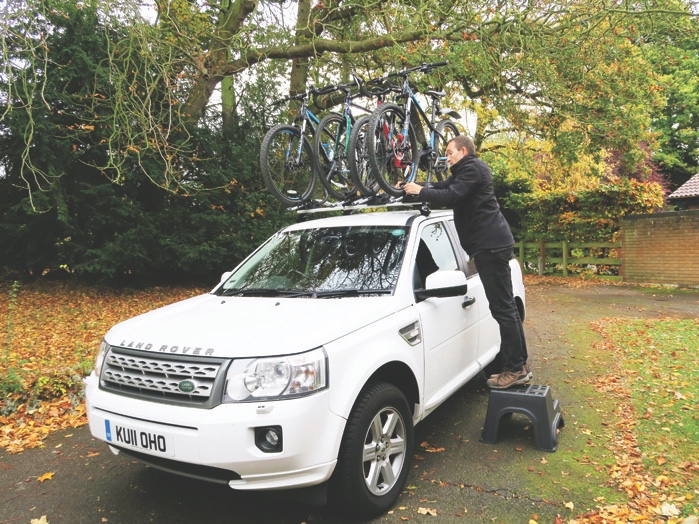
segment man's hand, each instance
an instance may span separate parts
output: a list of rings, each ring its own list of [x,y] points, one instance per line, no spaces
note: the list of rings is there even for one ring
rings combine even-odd
[[[420,185],[413,182],[408,182],[404,184],[403,183],[402,188],[406,194],[411,195],[419,195],[419,194],[423,188],[424,187]]]

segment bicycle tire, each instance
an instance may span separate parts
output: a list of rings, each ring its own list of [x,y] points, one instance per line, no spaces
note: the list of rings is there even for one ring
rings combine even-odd
[[[301,136],[300,131],[297,127],[282,124],[271,128],[264,137],[260,152],[260,166],[264,182],[271,194],[285,205],[292,206],[300,205],[308,201],[313,193],[316,181],[312,147],[307,137]],[[299,141],[302,140],[301,154],[298,160],[296,159]]]
[[[439,122],[436,127],[437,134],[435,147],[438,158],[446,158],[446,147],[450,140],[461,134],[456,124],[452,121],[447,119]],[[448,163],[444,170],[438,169],[435,170],[435,177],[437,181],[440,181],[447,177]]]
[[[368,146],[369,159],[373,176],[384,191],[388,194],[395,197],[403,195],[403,190],[395,185],[406,180],[412,168],[413,158],[418,150],[416,137],[412,126],[408,126],[408,134],[407,141],[401,139],[405,118],[405,112],[400,106],[393,104],[383,104],[372,113],[371,118]]]
[[[371,123],[371,115],[364,115],[357,120],[352,127],[350,142],[350,148],[348,162],[350,173],[356,187],[362,196],[370,197],[378,193],[380,187],[373,176],[369,161],[368,150],[368,135]]]
[[[316,171],[319,178],[329,195],[338,200],[345,200],[357,194],[357,190],[350,174],[346,149],[347,133],[352,131],[347,129],[347,123],[344,116],[338,113],[330,113],[321,120],[316,130],[314,140],[314,158],[316,162]]]

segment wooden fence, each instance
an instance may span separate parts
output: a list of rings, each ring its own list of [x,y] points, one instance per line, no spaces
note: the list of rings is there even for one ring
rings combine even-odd
[[[567,241],[555,242],[528,242],[520,241],[515,244],[515,253],[524,271],[537,272],[541,277],[545,274],[568,276],[571,272],[580,273],[620,280],[622,260],[620,254],[621,242],[571,242]]]

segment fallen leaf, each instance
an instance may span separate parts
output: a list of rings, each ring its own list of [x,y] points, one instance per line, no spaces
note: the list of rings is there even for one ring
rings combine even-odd
[[[48,472],[46,473],[40,477],[38,477],[38,481],[42,483],[46,480],[52,480],[52,478],[55,473],[56,472]]]
[[[432,516],[437,516],[437,511],[433,509],[420,507],[417,511],[420,514],[424,515],[428,514]]]
[[[45,515],[38,519],[31,519],[30,524],[49,524],[49,521],[48,521],[46,516]]]
[[[676,506],[667,502],[664,502],[661,507],[661,512],[663,516],[669,517],[674,516],[678,516],[680,513]]]
[[[572,502],[568,502],[564,504],[564,506],[572,511],[574,508],[574,503]]]

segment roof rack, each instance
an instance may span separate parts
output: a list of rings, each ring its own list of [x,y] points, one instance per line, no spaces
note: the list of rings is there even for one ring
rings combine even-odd
[[[332,203],[317,201],[309,201],[300,206],[289,208],[289,211],[294,211],[299,215],[305,215],[328,212],[339,212],[348,213],[359,210],[390,208],[412,208],[420,211],[423,216],[429,216],[431,212],[430,208],[415,198],[408,199],[404,196],[394,198],[384,194],[368,197],[363,197],[353,200]]]

